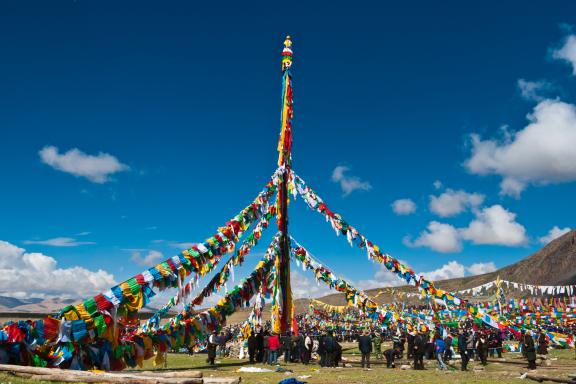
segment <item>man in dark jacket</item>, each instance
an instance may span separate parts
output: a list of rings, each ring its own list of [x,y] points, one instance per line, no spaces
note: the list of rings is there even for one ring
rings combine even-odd
[[[323,349],[325,354],[325,366],[329,367],[333,367],[334,365],[335,340],[333,336],[332,331],[329,331],[322,341],[323,345]]]
[[[537,368],[536,365],[536,351],[533,337],[532,336],[532,332],[529,330],[524,334],[523,349],[525,351],[525,355],[528,361],[528,369],[532,370]]]
[[[358,342],[358,347],[362,355],[361,360],[362,368],[366,368],[370,369],[370,354],[372,351],[372,342],[369,331],[367,329],[363,335],[359,337]]]
[[[292,342],[292,340],[290,332],[288,332],[282,336],[281,341],[282,349],[284,356],[284,362],[288,364],[291,360]]]
[[[253,332],[254,331],[250,331],[250,334],[247,340],[248,353],[249,357],[249,361],[252,365],[255,361],[256,353],[256,338]]]
[[[414,370],[423,370],[424,368],[423,358],[426,351],[427,340],[426,336],[424,332],[421,332],[415,335],[414,342]]]
[[[264,338],[262,329],[257,327],[257,329],[255,339],[255,347],[256,361],[260,363],[263,361],[264,355]]]
[[[469,361],[469,357],[467,353],[467,341],[468,339],[466,334],[463,329],[459,329],[458,343],[457,341],[458,346],[458,350],[461,357],[461,370],[463,371],[467,371],[467,366]]]
[[[407,351],[407,357],[408,359],[413,358],[414,352],[414,339],[415,337],[413,333],[411,331],[407,336],[407,346],[408,344]]]

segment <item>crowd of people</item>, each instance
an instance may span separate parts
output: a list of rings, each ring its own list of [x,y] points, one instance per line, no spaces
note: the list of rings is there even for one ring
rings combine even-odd
[[[424,360],[436,361],[438,369],[445,370],[450,362],[454,367],[456,355],[460,358],[460,370],[466,371],[472,359],[486,366],[489,357],[501,358],[504,351],[504,341],[513,338],[512,334],[485,326],[479,326],[468,320],[455,327],[440,327],[431,330],[422,326],[418,331],[400,332],[385,328],[354,327],[346,329],[338,327],[324,330],[301,323],[301,332],[278,334],[271,331],[270,322],[251,330],[247,336],[243,335],[239,326],[229,327],[220,333],[212,333],[206,343],[209,364],[214,365],[217,355],[226,356],[230,353],[229,342],[236,341],[241,344],[242,356],[245,350],[250,363],[258,363],[276,365],[280,359],[285,363],[301,363],[306,365],[314,362],[323,367],[336,367],[345,363],[342,358],[342,342],[356,342],[360,355],[360,366],[369,370],[374,359],[380,362],[384,360],[388,368],[395,368],[397,360],[406,357],[405,363],[412,361],[412,368],[418,370],[425,369]],[[530,369],[535,369],[537,355],[546,355],[548,351],[548,341],[544,331],[534,333],[526,330],[517,340]],[[385,342],[391,342],[390,347],[382,351]]]

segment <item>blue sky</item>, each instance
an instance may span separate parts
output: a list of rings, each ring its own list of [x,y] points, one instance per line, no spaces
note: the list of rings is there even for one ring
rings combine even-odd
[[[476,273],[513,263],[541,247],[540,238],[573,227],[576,163],[575,75],[576,71],[575,3],[568,1],[527,4],[521,1],[469,3],[447,1],[440,4],[421,1],[390,5],[379,2],[210,3],[206,2],[19,1],[0,4],[2,56],[0,63],[0,213],[0,263],[7,273],[0,277],[0,294],[20,296],[67,294],[76,287],[77,294],[87,294],[140,272],[144,263],[176,254],[184,243],[201,242],[250,202],[275,169],[280,108],[280,54],[285,34],[291,34],[294,44],[294,168],[332,208],[384,250],[434,278]],[[336,271],[365,287],[393,283],[361,250],[351,249],[321,218],[298,201],[291,205],[291,231],[295,238]],[[298,274],[295,279],[301,292],[314,292],[316,285]],[[37,287],[24,287],[17,281],[37,281]],[[246,272],[256,264],[256,256],[246,263]],[[403,200],[394,213],[392,203]]]

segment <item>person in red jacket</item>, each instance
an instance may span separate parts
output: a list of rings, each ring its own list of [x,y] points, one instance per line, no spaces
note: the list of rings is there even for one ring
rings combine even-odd
[[[269,353],[268,363],[271,365],[277,363],[278,353],[279,347],[280,349],[280,342],[279,338],[277,334],[273,333],[268,339]]]

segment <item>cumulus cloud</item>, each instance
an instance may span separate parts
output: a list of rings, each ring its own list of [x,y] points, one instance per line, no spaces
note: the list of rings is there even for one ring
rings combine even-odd
[[[475,244],[491,244],[509,246],[519,246],[527,243],[526,231],[524,226],[516,222],[516,214],[507,210],[500,205],[494,205],[476,212],[476,219],[471,222],[468,227],[460,230],[463,239],[471,241]]]
[[[22,298],[37,297],[43,298],[57,296],[63,298],[70,298],[87,297],[108,289],[116,284],[113,275],[103,270],[91,271],[82,267],[59,268],[55,259],[41,253],[29,253],[24,249],[5,241],[0,241],[0,295]]]
[[[517,84],[518,88],[522,97],[523,98],[528,101],[534,101],[539,102],[545,99],[544,95],[554,89],[554,86],[549,82],[545,80],[530,81],[523,79],[518,79]]]
[[[546,235],[539,238],[539,242],[543,244],[547,244],[565,234],[571,231],[571,228],[567,227],[563,228],[559,228],[558,226],[554,226]]]
[[[426,279],[433,281],[444,280],[454,278],[459,278],[464,277],[465,273],[465,267],[461,264],[455,261],[451,261],[435,270],[427,272],[423,272],[422,275],[426,277]]]
[[[438,252],[445,253],[452,253],[461,251],[463,239],[469,241],[475,244],[497,245],[510,246],[520,246],[526,244],[528,240],[524,226],[516,222],[516,214],[507,210],[500,205],[495,205],[481,209],[474,209],[475,219],[471,221],[467,227],[461,228],[457,228],[449,224],[432,221],[428,224],[427,229],[422,232],[413,242],[410,237],[405,237],[403,242],[406,246],[413,247],[426,247]]]
[[[74,247],[84,245],[88,245],[95,244],[95,242],[83,241],[77,241],[76,239],[68,237],[58,237],[54,238],[45,240],[30,240],[24,241],[24,244],[31,244],[44,245],[58,247]],[[83,234],[78,234],[81,235]]]
[[[410,199],[399,199],[394,201],[391,205],[393,212],[398,215],[409,215],[415,212],[416,210],[416,204]]]
[[[573,71],[573,75],[576,75],[576,35],[570,35],[566,37],[563,46],[558,49],[553,51],[553,58],[566,61],[572,66]]]
[[[462,246],[458,230],[452,225],[442,223],[435,221],[433,221],[428,224],[427,230],[421,232],[418,238],[413,241],[408,237],[404,238],[404,244],[410,247],[427,247],[442,253],[452,253],[462,251]]]
[[[471,135],[472,150],[470,158],[465,162],[465,166],[471,173],[481,175],[495,174],[502,177],[501,188],[501,194],[518,197],[528,184],[546,184],[576,181],[576,122],[576,106],[557,100],[544,100],[535,106],[533,113],[527,116],[531,124],[501,141],[494,139],[482,140],[478,134]]]
[[[346,166],[337,166],[333,171],[331,179],[334,182],[339,183],[342,190],[344,196],[348,196],[353,192],[357,190],[361,190],[368,191],[372,189],[372,187],[370,183],[366,181],[362,181],[359,177],[345,174],[350,171],[350,168]]]
[[[134,250],[131,256],[131,260],[137,264],[143,266],[152,266],[156,265],[159,261],[163,260],[163,255],[161,252],[154,250],[149,250],[147,254],[143,256],[140,250]]]
[[[449,217],[457,215],[463,212],[469,208],[475,208],[479,206],[484,202],[485,196],[478,193],[469,193],[462,190],[456,191],[448,188],[445,192],[438,196],[431,195],[430,198],[429,208],[432,212],[441,217]]]
[[[497,268],[494,262],[488,262],[484,263],[475,263],[467,267],[467,271],[472,275],[478,275],[493,272],[497,270]]]
[[[98,155],[88,155],[76,148],[70,150],[64,153],[60,154],[58,148],[53,146],[46,146],[38,152],[42,162],[57,170],[71,174],[78,177],[84,177],[92,182],[101,184],[110,181],[109,176],[115,173],[125,171],[129,169],[128,165],[123,164],[115,157],[109,154],[100,152]]]

